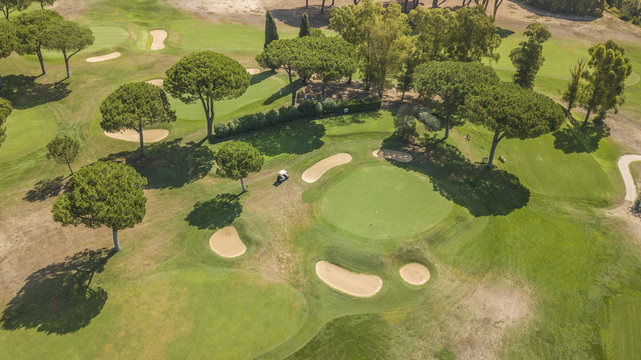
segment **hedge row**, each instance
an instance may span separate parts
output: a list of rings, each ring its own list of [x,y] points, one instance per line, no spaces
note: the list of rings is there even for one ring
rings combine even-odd
[[[323,101],[306,101],[302,102],[297,106],[290,106],[282,107],[277,110],[272,110],[266,113],[258,113],[246,115],[226,123],[220,123],[214,124],[215,136],[221,138],[227,137],[301,119],[310,118],[326,115],[339,115],[370,111],[375,111],[381,109],[381,99],[378,97],[367,98],[336,102],[330,99]]]

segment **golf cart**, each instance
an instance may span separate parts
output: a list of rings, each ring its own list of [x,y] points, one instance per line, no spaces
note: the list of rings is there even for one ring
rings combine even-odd
[[[275,181],[279,184],[282,183],[288,179],[289,177],[286,171],[287,170],[282,170],[278,172],[277,180]]]

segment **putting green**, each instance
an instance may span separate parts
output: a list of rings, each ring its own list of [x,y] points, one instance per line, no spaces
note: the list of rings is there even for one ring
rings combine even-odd
[[[452,207],[451,203],[433,190],[433,186],[427,177],[388,165],[382,164],[359,169],[340,179],[328,189],[321,203],[321,212],[324,219],[331,224],[350,233],[374,239],[382,239],[411,237],[428,229],[448,215]]]

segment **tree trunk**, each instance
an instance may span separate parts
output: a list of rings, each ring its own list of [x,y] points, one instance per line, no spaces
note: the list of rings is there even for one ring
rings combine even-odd
[[[200,93],[199,96],[205,112],[207,125],[207,135],[209,139],[213,134],[213,123],[215,114],[214,109],[213,99],[209,98],[205,99]]]
[[[406,92],[404,89],[402,92],[401,100],[400,98],[401,102],[404,100],[404,95],[405,97]]]
[[[306,9],[310,8],[309,7],[309,0],[306,0]]]
[[[139,134],[140,147],[141,151],[141,156],[145,157],[145,151],[143,135],[143,131],[142,124],[139,124],[139,129],[137,130]]]
[[[65,62],[66,70],[67,74],[67,78],[69,78],[71,77],[70,73],[69,62],[69,56],[68,58],[65,50],[63,50],[63,55]]]
[[[3,80],[1,74],[0,77],[0,90],[3,86]]]
[[[41,67],[42,75],[45,75],[46,73],[43,56],[40,48],[39,47],[36,51],[37,56]]]
[[[352,83],[352,79],[353,75],[351,73],[350,76],[349,76],[347,81],[347,85],[351,85]]]
[[[321,91],[321,101],[324,101],[325,100],[326,92],[326,85],[323,81]]]
[[[502,138],[502,136],[499,136],[499,131],[497,130],[494,135],[490,154],[487,167],[490,169],[494,168],[493,167],[493,162],[495,154],[496,149],[498,144]]]
[[[445,134],[443,140],[445,140],[449,138],[450,125],[450,121],[451,113],[449,110],[446,115],[446,121]]]
[[[246,190],[243,179],[241,178],[240,180],[242,189],[243,191],[243,193],[247,191]]]
[[[583,126],[587,126],[591,113],[591,109],[588,109],[587,112],[583,125]]]
[[[67,159],[65,159],[71,174],[72,177],[74,174],[74,173],[70,164],[69,160]]]
[[[325,0],[322,0],[321,10],[320,13],[322,14],[324,13],[325,5]]]
[[[120,248],[118,238],[118,230],[114,228],[112,228],[113,239],[114,245],[114,249],[116,252],[120,250]]]

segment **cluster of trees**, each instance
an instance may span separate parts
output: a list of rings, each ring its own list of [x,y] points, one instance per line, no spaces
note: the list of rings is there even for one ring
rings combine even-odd
[[[618,107],[624,103],[625,82],[632,72],[631,60],[626,56],[624,47],[611,40],[604,43],[598,44],[589,49],[590,59],[587,63],[581,59],[571,71],[571,78],[562,99],[567,102],[569,112],[577,105],[586,111],[584,125],[588,123],[591,115],[596,114],[597,118],[602,119],[609,110],[618,111]]]
[[[12,106],[10,101],[6,100],[7,99],[0,98],[0,147],[6,138],[6,128],[4,125],[6,120],[13,110]]]
[[[606,0],[606,1],[610,7],[608,10],[620,18],[625,21],[629,21],[636,25],[641,26],[641,0]]]
[[[0,0],[0,10],[4,16],[6,20],[9,20],[12,13],[16,11],[20,11],[24,10],[29,7],[30,3],[38,3],[43,10],[45,6],[52,6],[57,0]]]
[[[9,56],[10,53],[14,51],[21,55],[37,55],[43,75],[46,72],[42,50],[61,51],[65,62],[67,77],[71,76],[69,65],[70,58],[82,50],[92,45],[95,39],[89,28],[65,19],[53,10],[41,9],[30,12],[24,13],[9,21],[0,22],[0,58]]]
[[[605,2],[604,0],[525,0],[526,3],[538,8],[549,11],[559,13],[564,13],[580,15],[595,16],[601,15],[604,8]]]

